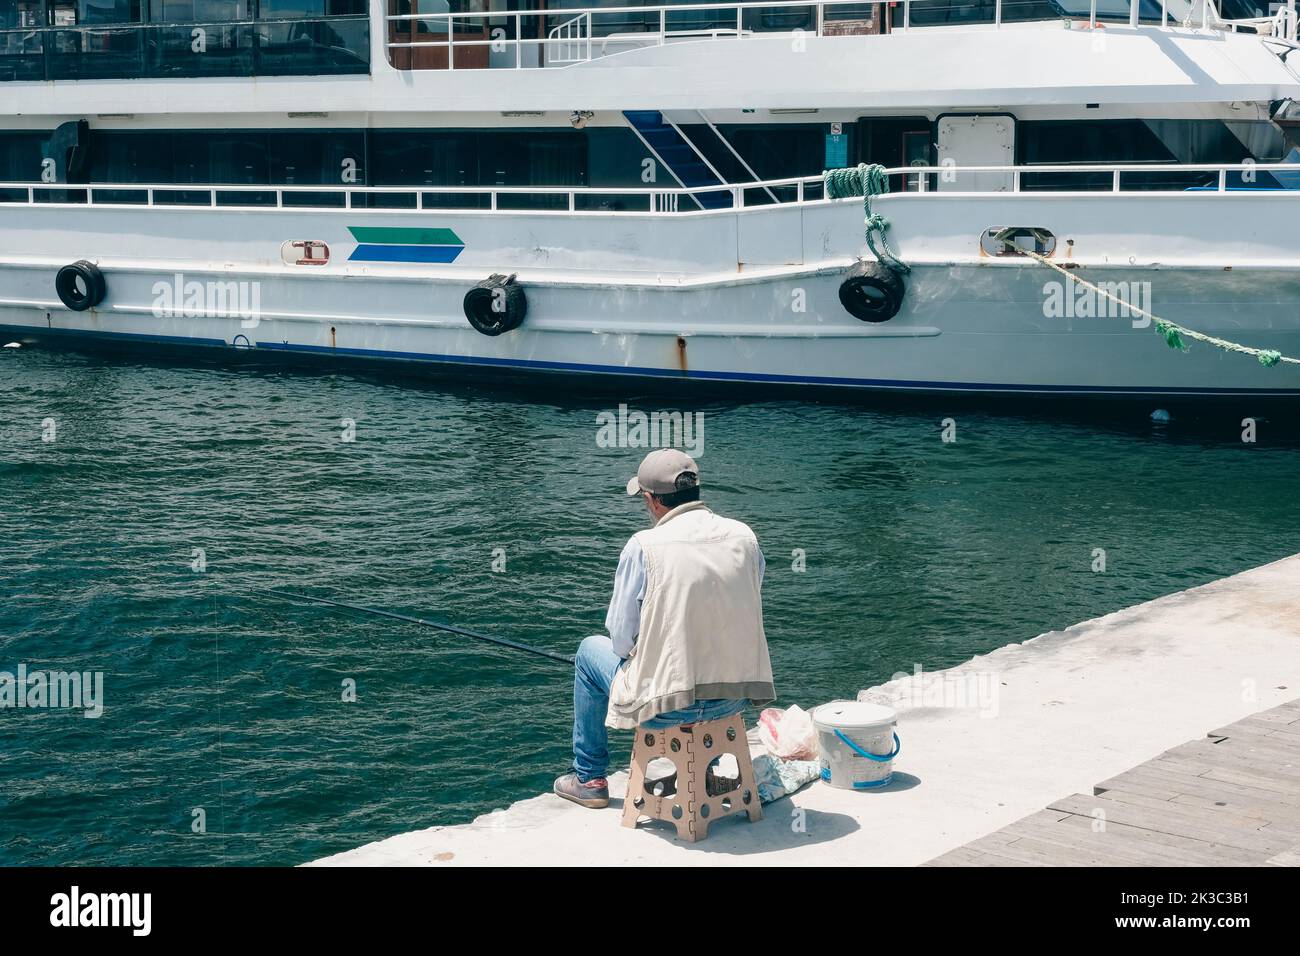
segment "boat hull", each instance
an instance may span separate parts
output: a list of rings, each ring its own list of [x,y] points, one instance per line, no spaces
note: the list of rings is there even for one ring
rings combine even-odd
[[[1300,356],[1300,264],[1279,259],[1272,238],[1253,225],[1254,249],[1209,250],[1175,220],[1179,243],[1150,241],[1169,255],[1166,261],[1141,261],[1123,246],[1141,243],[1109,219],[1105,236],[1070,211],[1095,200],[1076,196],[1017,210],[1019,197],[956,196],[918,201],[891,196],[892,237],[912,266],[901,311],[886,323],[861,322],[846,313],[837,298],[841,277],[860,251],[861,205],[839,202],[672,216],[412,213],[117,209],[56,206],[22,208],[30,229],[26,254],[0,258],[0,330],[18,341],[112,340],[128,348],[176,345],[271,355],[391,361],[513,373],[556,372],[582,376],[909,392],[960,392],[1092,395],[1300,395],[1300,367],[1263,368],[1255,359],[1191,341],[1185,352],[1168,347],[1146,313],[1252,346]],[[1054,258],[1143,310],[1136,314],[1027,258],[988,256],[978,239],[990,226],[1049,223],[1068,246]],[[529,304],[523,326],[500,336],[482,335],[468,324],[461,305],[465,292],[488,273],[517,271]],[[110,291],[100,306],[78,313],[63,307],[53,292],[57,265],[80,259],[98,262]],[[428,238],[453,237],[463,248],[453,253],[356,240],[401,234],[364,232],[366,222],[387,230],[396,221]],[[295,236],[330,249],[328,263],[292,264],[281,254]],[[1214,207],[1221,221],[1264,211],[1241,202]],[[133,219],[140,221],[120,237],[107,231]],[[369,255],[405,257],[387,262],[357,256],[368,245]],[[1125,200],[1124,214],[1140,214],[1140,200]],[[410,261],[448,254],[453,262]]]

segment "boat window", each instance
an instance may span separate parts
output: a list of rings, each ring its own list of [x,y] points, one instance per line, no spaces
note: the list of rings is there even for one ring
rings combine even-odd
[[[1219,120],[1130,120],[1084,121],[1024,121],[1019,124],[1017,142],[1020,165],[1123,164],[1230,164],[1256,158],[1241,137],[1249,137],[1249,128],[1240,124],[1235,129]],[[1217,180],[1215,173],[1190,171],[1166,172],[1126,172],[1121,177],[1121,189],[1183,189],[1206,185]],[[1022,173],[1021,189],[1087,190],[1110,189],[1113,178],[1109,172],[1091,173]]]
[[[353,195],[355,205],[414,207],[420,194],[426,207],[488,208],[488,196],[439,192],[438,186],[580,186],[588,184],[587,137],[577,130],[465,130],[461,131],[304,129],[300,130],[90,130],[86,181],[90,183],[178,185],[321,186],[320,190],[284,192],[284,205],[343,206],[348,186],[412,186],[410,192],[387,195]],[[0,133],[0,181],[38,182],[48,132]],[[567,195],[500,195],[499,208],[566,208]],[[275,202],[274,189],[247,191],[217,191],[217,205],[255,205]],[[156,192],[156,203],[209,203],[209,190]],[[95,189],[96,202],[144,202],[145,190],[124,188],[119,190]],[[0,201],[25,201],[26,190],[16,191]]]
[[[340,186],[365,183],[364,133],[354,130],[298,130],[109,131],[91,130],[89,181],[119,183],[182,183],[304,185]]]
[[[825,137],[830,128],[828,123],[758,123],[754,124],[725,124],[718,126],[718,131],[761,180],[818,175],[825,167]],[[730,181],[742,182],[754,179],[726,145],[705,124],[683,124],[682,128],[692,142],[703,151],[712,164]]]
[[[1130,0],[1095,0],[1096,15],[1098,20],[1117,22],[1128,22],[1131,14]],[[1094,0],[1053,0],[1065,16],[1081,19],[1088,19],[1093,8]],[[1161,6],[1159,0],[1139,0],[1139,20],[1145,22],[1160,22],[1162,17]]]
[[[15,3],[11,2],[0,5],[0,29],[17,29],[33,27],[41,23],[43,17],[41,0],[19,0]]]
[[[252,0],[151,0],[151,21],[158,23],[199,23],[228,22],[251,19]]]
[[[487,0],[388,0],[391,15],[409,18],[388,23],[389,44],[413,44],[440,43],[448,41],[449,22],[453,38],[459,41],[487,41],[490,17],[449,19],[446,14],[480,13],[487,11]],[[396,69],[449,69],[449,54],[446,46],[398,46],[389,46],[389,61]],[[488,67],[492,56],[491,47],[485,43],[481,45],[458,45],[454,55],[456,69],[479,69]],[[521,26],[525,39],[535,39],[544,17],[523,18]],[[514,40],[514,19],[492,21],[498,31],[505,30],[504,38]],[[514,64],[514,51],[510,50],[510,64]],[[530,48],[535,57],[536,49]]]
[[[50,0],[44,7],[36,0],[23,0],[0,8],[0,81],[161,77],[352,74],[369,72],[369,22],[366,0]]]
[[[371,183],[383,186],[419,185],[428,186],[547,186],[586,185],[587,178],[586,138],[581,132],[544,130],[480,131],[375,130],[370,137]],[[532,195],[513,197],[500,195],[499,208],[542,208],[567,206],[567,197]],[[488,197],[430,191],[425,192],[424,206],[459,207],[485,205]],[[377,205],[400,205],[414,200],[410,198],[373,196],[369,199]]]
[[[346,16],[366,15],[366,0],[259,0],[258,5],[260,19],[303,19]]]
[[[911,6],[909,23],[913,26],[992,23],[996,20],[996,0],[919,0]],[[1093,6],[1093,0],[1002,0],[1002,22],[1018,22],[1073,18],[1088,19]],[[1098,20],[1128,22],[1130,15],[1130,0],[1096,0],[1096,11]],[[1159,0],[1139,0],[1139,17],[1142,22],[1160,22],[1162,16]],[[901,14],[895,13],[895,23],[899,23]]]
[[[142,21],[142,0],[55,0],[50,5],[56,25],[134,24]]]
[[[41,182],[43,146],[50,135],[49,131],[0,131],[0,182]],[[0,190],[0,202],[26,202],[26,190]]]

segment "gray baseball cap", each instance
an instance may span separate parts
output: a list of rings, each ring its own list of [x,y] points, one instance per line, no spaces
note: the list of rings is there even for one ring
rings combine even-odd
[[[636,474],[627,483],[626,489],[628,496],[635,496],[644,491],[659,495],[663,495],[697,486],[699,470],[694,460],[679,449],[663,448],[650,452],[642,461]]]

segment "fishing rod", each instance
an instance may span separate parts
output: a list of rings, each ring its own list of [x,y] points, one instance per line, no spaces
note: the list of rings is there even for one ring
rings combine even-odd
[[[526,652],[556,661],[572,665],[575,658],[540,648],[450,625],[398,613],[330,599],[265,588],[251,588],[252,591],[300,602],[329,605],[424,626]]]

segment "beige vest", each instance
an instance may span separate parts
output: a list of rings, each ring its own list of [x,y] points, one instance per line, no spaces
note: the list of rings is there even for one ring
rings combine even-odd
[[[645,556],[646,578],[639,633],[632,654],[613,679],[606,725],[627,730],[658,714],[688,707],[698,699],[748,699],[757,706],[775,699],[772,671],[763,625],[758,544],[752,530],[741,522],[716,515],[699,501],[679,506],[662,517],[655,526],[636,535]]]

